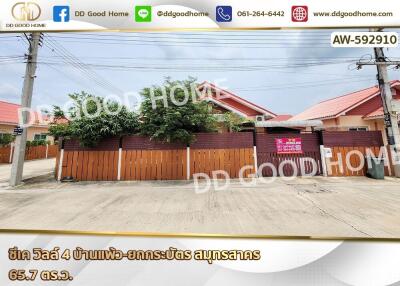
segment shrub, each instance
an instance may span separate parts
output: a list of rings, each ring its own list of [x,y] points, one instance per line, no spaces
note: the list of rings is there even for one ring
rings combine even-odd
[[[195,84],[195,80],[191,78],[187,80],[181,81],[171,81],[167,79],[162,86],[154,86],[150,88],[145,88],[141,93],[143,100],[141,106],[141,134],[149,136],[153,139],[166,142],[179,142],[187,144],[191,143],[194,139],[194,133],[199,132],[209,132],[216,131],[216,118],[210,113],[208,105],[205,101],[197,101],[197,95],[193,87]],[[154,99],[163,95],[167,98],[165,100],[158,100],[154,102]],[[176,102],[183,102],[187,100],[185,104],[177,106]],[[184,93],[183,88],[189,93],[188,95]],[[172,91],[174,99],[170,96]],[[175,88],[180,85],[182,88]]]
[[[101,97],[95,96],[82,92],[69,95],[73,102],[73,106],[68,112],[68,116],[72,119],[67,123],[56,124],[58,119],[65,119],[66,116],[59,106],[54,106],[53,114],[55,118],[55,122],[49,127],[49,133],[55,137],[73,138],[78,139],[83,146],[90,147],[94,146],[103,138],[133,134],[137,133],[139,125],[138,117],[135,113],[128,110],[125,106],[113,101],[106,101]]]
[[[15,136],[12,134],[2,134],[4,135],[0,136],[0,146],[6,146],[13,142],[15,140]]]

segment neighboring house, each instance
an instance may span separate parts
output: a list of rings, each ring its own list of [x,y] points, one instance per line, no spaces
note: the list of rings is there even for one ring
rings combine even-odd
[[[3,134],[13,134],[14,128],[18,126],[18,110],[21,106],[20,105],[3,101],[0,101],[0,136],[3,136]],[[27,136],[27,140],[31,141],[36,140],[46,140],[53,141],[52,137],[48,135],[48,125],[49,123],[46,117],[44,115],[42,120],[40,120],[42,115],[36,112],[34,113],[32,111],[32,117],[34,114],[33,124],[32,126],[28,128]]]
[[[229,112],[236,114],[243,118],[248,122],[255,121],[263,121],[272,119],[277,117],[276,114],[264,108],[238,96],[228,91],[218,87],[208,82],[204,82],[197,86],[202,95],[200,99],[206,101],[210,103],[211,111],[218,119],[221,123],[223,120],[223,114]],[[223,130],[222,123],[219,131],[226,131],[228,130]],[[246,123],[243,125],[246,126]]]
[[[303,112],[291,118],[290,120],[313,120],[315,119],[322,120],[323,124],[323,130],[350,131],[366,131],[381,130],[386,138],[384,124],[384,116],[380,91],[378,86],[374,86],[365,89],[331,99],[323,101],[309,108]],[[400,80],[396,80],[391,82],[392,92],[394,100],[400,100]]]

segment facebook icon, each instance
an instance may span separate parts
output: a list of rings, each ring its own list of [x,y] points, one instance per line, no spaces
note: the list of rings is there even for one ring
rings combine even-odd
[[[56,22],[69,22],[70,18],[70,10],[69,6],[54,6],[53,9],[53,21]]]

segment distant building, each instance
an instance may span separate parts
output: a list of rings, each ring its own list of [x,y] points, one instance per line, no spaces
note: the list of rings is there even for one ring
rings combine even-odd
[[[20,105],[3,101],[0,101],[0,136],[3,136],[3,134],[13,134],[14,128],[18,126],[19,122],[18,117],[18,110],[21,106]],[[49,122],[45,116],[40,120],[42,116],[41,114],[36,112],[32,112],[32,116],[36,117],[32,119],[33,123],[32,126],[28,128],[27,136],[27,140],[31,141],[36,140],[46,140],[53,141],[52,137],[48,135],[48,126]]]
[[[289,121],[304,120],[322,120],[323,124],[323,130],[346,131],[369,131],[378,130],[382,131],[385,139],[386,139],[384,124],[384,115],[379,87],[375,86],[344,95],[323,101],[309,108],[303,112],[291,118]],[[394,100],[400,100],[400,80],[391,81],[392,94]]]
[[[209,102],[211,108],[211,112],[217,117],[220,122],[223,122],[223,114],[229,112],[238,115],[248,121],[243,124],[243,130],[254,128],[252,124],[245,124],[257,121],[263,121],[270,120],[277,117],[278,115],[266,109],[224,89],[218,87],[208,82],[204,82],[197,86],[202,95],[201,99]],[[219,128],[221,132],[228,132],[223,127],[222,123]]]

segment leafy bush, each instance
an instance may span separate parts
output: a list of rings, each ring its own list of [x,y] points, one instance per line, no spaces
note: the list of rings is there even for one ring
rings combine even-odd
[[[189,144],[194,140],[194,133],[201,132],[211,132],[216,131],[216,118],[211,114],[207,102],[197,100],[195,79],[191,78],[183,81],[172,81],[167,79],[163,85],[144,88],[141,93],[143,100],[140,107],[140,115],[115,102],[106,102],[103,98],[82,92],[68,95],[73,101],[73,106],[65,113],[59,106],[54,106],[52,113],[55,120],[50,126],[49,133],[57,139],[61,137],[78,139],[83,146],[91,147],[96,145],[102,138],[135,134],[142,134],[155,140],[167,142],[178,142]],[[165,100],[159,98],[165,94]],[[187,98],[186,104],[175,104],[184,102]],[[184,89],[189,92],[185,94]]]
[[[43,140],[38,140],[28,141],[26,142],[26,146],[29,147],[40,146],[44,146],[49,143],[48,142],[48,141],[41,139]]]
[[[135,113],[130,111],[124,106],[112,101],[105,101],[104,98],[82,92],[69,95],[73,102],[73,108],[72,106],[67,115],[72,119],[67,123],[56,124],[58,121],[67,117],[59,106],[54,106],[53,113],[56,121],[49,127],[49,133],[55,137],[73,138],[78,139],[83,146],[91,147],[96,145],[101,139],[109,137],[125,135],[137,133],[139,125],[138,117]]]
[[[209,111],[208,104],[204,101],[197,101],[197,95],[193,87],[195,84],[195,79],[189,78],[188,80],[180,81],[171,81],[167,79],[162,86],[154,86],[151,88],[145,88],[141,93],[143,100],[141,106],[141,134],[145,135],[157,140],[167,142],[179,142],[188,144],[193,141],[195,132],[208,132],[216,130],[216,121]],[[186,104],[179,104],[187,100]],[[163,94],[165,99],[160,99]],[[180,85],[183,88],[175,88]],[[189,93],[185,94],[184,89]]]
[[[240,132],[242,129],[242,125],[245,121],[246,120],[242,117],[236,114],[231,112],[228,112],[223,115],[224,119],[224,123],[225,127],[230,131],[228,132]]]
[[[6,146],[13,142],[15,140],[15,136],[12,134],[2,134],[4,135],[0,136],[0,146]]]

